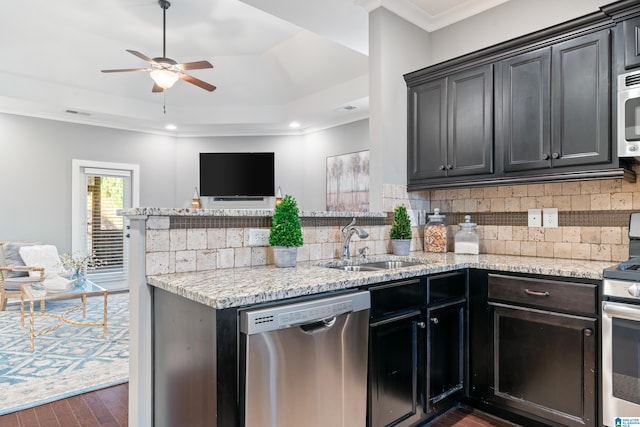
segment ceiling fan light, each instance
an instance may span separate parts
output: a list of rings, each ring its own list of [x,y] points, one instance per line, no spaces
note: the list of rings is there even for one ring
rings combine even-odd
[[[157,85],[164,89],[167,89],[173,86],[173,85],[179,78],[178,74],[174,72],[164,69],[157,69],[150,72],[150,76],[154,81]]]

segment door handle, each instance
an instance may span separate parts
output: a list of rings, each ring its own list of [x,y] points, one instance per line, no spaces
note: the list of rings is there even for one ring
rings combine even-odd
[[[436,317],[434,318],[430,318],[430,320],[433,324],[437,324],[439,323],[439,319]]]
[[[554,159],[558,159],[560,157],[559,153],[555,152],[552,154],[552,158]]]
[[[548,160],[550,156],[548,155],[550,154],[545,153],[542,155],[542,159],[544,160]]]

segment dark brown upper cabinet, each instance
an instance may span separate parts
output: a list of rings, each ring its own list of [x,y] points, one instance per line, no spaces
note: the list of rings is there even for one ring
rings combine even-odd
[[[640,66],[640,16],[632,19],[627,20],[622,23],[623,28],[624,46],[624,60],[625,68],[628,69],[634,68]]]
[[[620,48],[612,49],[612,39],[619,46],[621,29],[617,24],[624,17],[626,26],[640,25],[640,18],[629,19],[630,1],[625,4],[586,16],[404,75],[408,90],[407,119],[407,182],[409,191],[438,188],[478,186],[588,179],[619,178],[635,181],[635,173],[628,167],[630,162],[617,156],[613,118],[613,67],[620,63],[624,54]],[[626,31],[627,38],[640,38],[640,26]],[[635,54],[640,62],[640,40],[633,39]]]
[[[410,179],[418,180],[433,178],[488,174],[493,173],[493,66],[485,65],[426,82],[409,89],[409,144],[408,168]]]
[[[595,164],[610,162],[611,154],[609,135],[610,126],[609,89],[610,70],[609,30],[604,30],[510,58],[501,62],[502,76],[502,122],[497,131],[499,146],[503,147],[505,172]]]

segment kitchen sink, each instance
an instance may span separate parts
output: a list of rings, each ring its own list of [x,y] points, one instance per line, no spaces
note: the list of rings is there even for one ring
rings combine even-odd
[[[405,261],[397,261],[389,260],[391,261],[386,261],[372,262],[363,264],[364,266],[373,268],[378,269],[394,269],[419,265],[423,264],[419,262]]]
[[[362,271],[371,271],[388,270],[414,266],[418,265],[422,265],[424,263],[419,262],[395,260],[388,260],[386,261],[377,261],[367,262],[359,264],[353,265],[326,265],[326,267],[337,269],[345,271],[357,272]]]
[[[339,269],[339,270],[355,272],[360,271],[377,271],[382,269],[380,268],[374,267],[367,265],[341,265],[343,266],[337,265],[339,266],[330,266],[330,268]]]

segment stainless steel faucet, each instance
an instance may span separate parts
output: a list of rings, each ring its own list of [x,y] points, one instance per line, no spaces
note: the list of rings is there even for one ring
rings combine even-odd
[[[365,230],[360,227],[355,225],[356,221],[355,216],[350,223],[346,226],[342,228],[341,233],[342,234],[341,257],[344,260],[350,260],[350,251],[349,246],[350,240],[353,234],[357,232],[359,238],[363,239],[368,237],[369,235]]]

